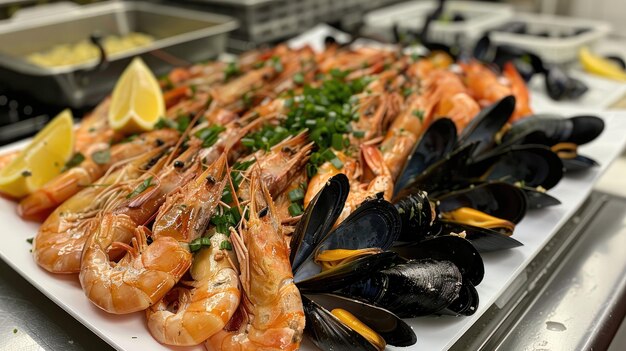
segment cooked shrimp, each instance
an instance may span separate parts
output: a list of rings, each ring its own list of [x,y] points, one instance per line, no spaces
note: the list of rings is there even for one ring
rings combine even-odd
[[[496,74],[496,73],[480,63],[476,61],[472,61],[465,64],[461,64],[461,66],[465,75],[465,82],[472,96],[484,107],[509,95],[511,95],[511,88],[501,83]]]
[[[524,117],[530,116],[533,112],[530,106],[530,95],[525,82],[515,67],[513,63],[508,62],[504,65],[503,74],[509,81],[511,88],[511,92],[516,101],[514,113],[509,122],[513,122]]]
[[[209,221],[220,200],[222,193],[227,181],[226,162],[226,154],[223,154],[217,161],[212,164],[201,174],[191,181],[184,185],[178,190],[168,195],[166,200],[159,210],[154,223],[152,236],[156,241],[161,237],[166,236],[174,238],[180,242],[188,243],[204,234],[209,225]]]
[[[191,263],[191,255],[187,248],[182,247],[176,239],[164,235],[160,240],[156,240],[149,246],[146,242],[146,229],[141,226],[150,221],[165,201],[167,196],[178,189],[196,176],[199,164],[197,156],[199,144],[192,142],[187,150],[155,176],[146,174],[137,180],[135,190],[121,199],[112,210],[101,211],[102,225],[94,229],[86,243],[81,260],[80,281],[87,297],[97,306],[110,313],[122,314],[143,310],[160,299],[181,278]],[[116,264],[112,264],[109,253],[110,249],[117,250],[124,250],[128,253]],[[159,266],[159,255],[163,255],[163,264]],[[132,240],[133,246],[127,245]]]
[[[404,110],[393,122],[380,146],[384,161],[394,180],[398,177],[409,155],[424,129],[425,121],[430,120],[431,111],[426,110],[426,105],[422,96],[414,96]]]
[[[260,199],[253,195],[250,204],[250,220],[241,228],[241,239],[233,229],[231,239],[240,264],[240,276],[245,297],[241,309],[244,319],[240,324],[233,320],[228,327],[209,338],[205,345],[210,350],[297,350],[302,339],[305,320],[300,293],[294,283],[289,258],[289,252],[283,240],[282,227],[279,221],[271,196],[261,180],[259,171],[252,174],[250,194],[263,194],[262,202],[268,206],[261,209],[258,203]]]
[[[272,196],[277,196],[285,190],[292,181],[294,175],[304,168],[309,159],[309,154],[313,146],[313,143],[307,143],[307,133],[302,133],[294,137],[286,139],[273,147],[268,152],[260,151],[244,159],[244,161],[254,161],[256,158],[256,166],[248,168],[248,171],[239,187],[238,197],[243,201],[249,200],[251,196],[249,192],[250,187],[249,182],[250,176],[257,166],[261,168],[261,177],[264,184],[268,189]]]
[[[79,276],[82,288],[89,299],[97,306],[110,313],[122,314],[143,310],[156,302],[167,293],[188,269],[191,262],[191,253],[180,245],[174,238],[165,237],[148,245],[146,233],[147,229],[143,227],[135,227],[135,223],[127,223],[133,228],[134,234],[132,241],[132,247],[125,244],[121,244],[116,241],[116,229],[119,225],[120,219],[113,214],[105,214],[97,230],[86,242],[82,257],[82,264]],[[110,248],[125,248],[128,252],[118,263],[111,262],[108,252]]]
[[[76,152],[79,152],[85,155],[92,154],[93,152],[98,150],[94,149],[94,145],[98,146],[103,144],[107,146],[113,141],[120,139],[121,135],[113,131],[113,130],[109,125],[107,116],[109,111],[110,103],[110,98],[107,97],[88,115],[84,117],[75,132],[75,143],[74,148]]]
[[[99,178],[112,166],[120,162],[143,154],[161,144],[174,142],[178,137],[178,133],[172,130],[164,129],[143,134],[130,142],[117,144],[110,147],[109,156],[106,162],[97,162],[89,154],[81,164],[62,173],[54,178],[40,189],[34,192],[22,200],[18,207],[18,214],[25,219],[42,221],[58,206],[73,195]]]
[[[146,310],[148,328],[155,339],[163,344],[186,346],[199,344],[224,328],[239,306],[241,293],[237,273],[231,263],[236,261],[233,251],[219,250],[222,243],[229,240],[225,234],[219,233],[213,233],[210,239],[211,246],[202,249],[194,255],[190,273],[192,281],[181,283],[168,292],[161,300]]]
[[[157,172],[164,164],[163,152],[166,145],[149,152],[137,159],[101,178],[93,185],[85,188],[56,208],[40,227],[33,243],[33,256],[38,265],[47,270],[54,273],[78,273],[80,269],[82,251],[88,234],[99,226],[98,213],[109,206],[121,194],[125,195],[134,190],[127,186],[129,181],[137,178],[146,172]]]

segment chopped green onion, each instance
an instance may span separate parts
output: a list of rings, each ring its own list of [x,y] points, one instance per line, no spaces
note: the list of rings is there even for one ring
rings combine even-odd
[[[229,241],[225,240],[221,242],[219,247],[221,251],[222,250],[226,250],[231,251],[232,249],[232,245]]]
[[[339,158],[335,157],[334,159],[330,160],[331,164],[337,169],[339,169],[343,168],[343,163]]]
[[[294,202],[305,199],[304,198],[304,194],[305,195],[303,190],[299,188],[292,190],[288,193],[290,201],[293,202]]]
[[[203,238],[198,238],[193,241],[189,243],[189,248],[191,252],[195,252],[201,249],[202,245],[201,240]]]
[[[63,169],[63,171],[74,167],[82,163],[85,159],[84,155],[82,153],[78,152],[73,155],[71,159],[67,161]]]
[[[126,196],[126,199],[130,199],[135,197],[140,194],[148,188],[155,185],[151,183],[153,179],[152,175],[150,177],[146,179],[132,192]]]
[[[343,148],[343,135],[341,134],[336,133],[332,135],[332,147],[336,150],[342,150]]]
[[[300,205],[295,203],[292,203],[288,208],[288,210],[291,216],[294,217],[299,215],[303,213],[303,211]]]
[[[353,131],[352,133],[354,137],[359,138],[363,138],[365,136],[365,132],[363,131]]]
[[[336,156],[332,150],[328,149],[327,149],[323,151],[321,155],[326,161],[330,161],[335,158],[336,158]]]
[[[423,121],[424,115],[424,111],[422,110],[415,110],[414,112],[413,110],[413,115],[417,117],[420,121]]]
[[[110,160],[111,156],[110,150],[108,147],[107,149],[98,151],[95,152],[91,155],[92,159],[96,164],[101,165],[107,164]]]
[[[300,85],[304,83],[304,76],[302,72],[298,72],[293,76],[293,80],[295,83]]]
[[[229,62],[225,70],[224,71],[224,80],[229,80],[229,79],[238,75],[241,73],[236,63],[234,62]]]

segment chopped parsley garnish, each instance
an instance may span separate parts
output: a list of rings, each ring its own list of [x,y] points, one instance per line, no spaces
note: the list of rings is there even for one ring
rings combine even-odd
[[[26,241],[30,244],[32,244],[34,239],[34,238],[31,237],[31,238],[26,239]]]
[[[146,179],[135,189],[131,193],[126,196],[127,199],[131,199],[137,196],[143,192],[150,187],[154,186],[156,184],[152,184],[153,177],[151,175],[150,177]]]

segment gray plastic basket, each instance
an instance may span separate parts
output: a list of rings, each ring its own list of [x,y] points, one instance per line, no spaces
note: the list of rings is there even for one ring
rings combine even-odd
[[[321,22],[338,22],[351,17],[360,20],[365,12],[380,7],[399,2],[399,0],[377,0],[373,1],[351,0],[184,0],[189,4],[199,6],[212,12],[227,15],[235,18],[240,22],[240,27],[230,35],[234,38],[248,42],[263,43],[284,39],[303,32]]]

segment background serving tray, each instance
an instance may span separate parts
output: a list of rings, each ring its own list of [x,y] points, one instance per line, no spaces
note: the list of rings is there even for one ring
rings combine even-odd
[[[550,193],[563,201],[562,205],[529,213],[516,229],[515,236],[524,246],[510,250],[483,255],[485,263],[485,279],[478,287],[481,301],[478,311],[471,317],[424,317],[407,320],[418,336],[418,343],[414,346],[400,350],[442,350],[451,346],[501,295],[511,283],[556,232],[570,217],[587,197],[596,181],[623,149],[626,143],[626,112],[585,111],[557,108],[552,110],[542,109],[541,112],[552,112],[567,115],[590,113],[602,116],[606,123],[605,131],[598,139],[582,147],[580,152],[597,160],[602,165],[585,173],[566,176]],[[38,225],[22,221],[15,212],[15,203],[0,198],[0,220],[3,230],[3,243],[0,247],[0,257],[37,288],[62,308],[115,348],[122,350],[169,350],[202,350],[202,347],[188,348],[168,348],[156,342],[149,333],[145,324],[145,318],[142,312],[124,316],[110,315],[93,306],[84,296],[76,276],[55,276],[39,268],[35,263],[29,251],[32,246],[25,240],[35,235]],[[0,148],[2,152],[19,147],[21,143]],[[315,350],[308,340],[303,345],[303,350]]]

